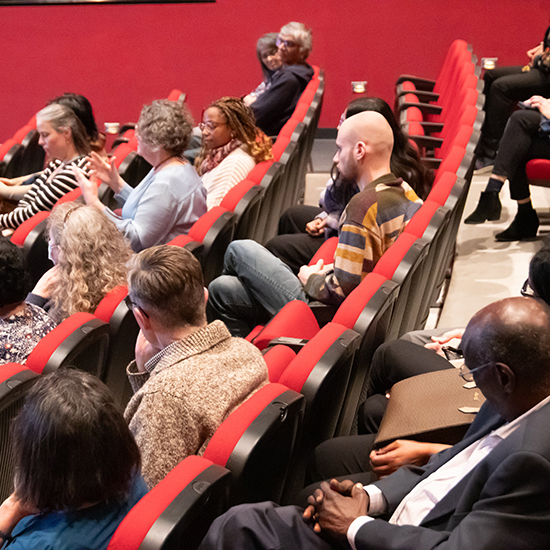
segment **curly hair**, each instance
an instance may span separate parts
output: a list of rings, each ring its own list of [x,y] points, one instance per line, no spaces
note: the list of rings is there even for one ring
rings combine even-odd
[[[312,35],[311,30],[306,27],[303,23],[295,22],[293,21],[283,26],[279,31],[279,35],[288,35],[293,37],[296,42],[300,45],[300,50],[306,60],[312,50]]]
[[[224,97],[211,103],[205,110],[211,108],[215,107],[224,115],[227,120],[227,124],[235,138],[245,144],[248,152],[254,159],[256,163],[273,159],[272,148],[272,140],[267,136],[256,126],[256,122],[254,114],[251,108],[244,103],[242,99],[234,97]],[[195,167],[201,176],[200,167],[208,152],[207,148],[203,145],[195,162]]]
[[[176,156],[181,156],[188,146],[193,126],[193,120],[185,105],[165,99],[153,101],[150,105],[143,106],[137,126],[138,137],[151,146],[161,148],[170,154]]]
[[[132,255],[129,245],[116,226],[97,209],[75,202],[62,204],[54,208],[48,220],[48,226],[50,234],[60,251],[57,264],[59,271],[55,292],[53,294],[50,315],[58,322],[77,312],[86,312],[93,313],[101,300],[117,285],[127,285],[127,265]]]

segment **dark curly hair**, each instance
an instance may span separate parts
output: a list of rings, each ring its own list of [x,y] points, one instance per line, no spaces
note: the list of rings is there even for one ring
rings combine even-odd
[[[2,283],[0,286],[0,307],[12,304],[17,304],[24,301],[28,293],[32,288],[32,284],[26,261],[22,250],[20,249],[7,238],[0,236],[0,279]]]

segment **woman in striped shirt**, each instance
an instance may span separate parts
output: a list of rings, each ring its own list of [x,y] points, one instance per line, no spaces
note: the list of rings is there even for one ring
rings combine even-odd
[[[71,108],[57,104],[51,104],[40,111],[37,115],[37,127],[40,137],[39,144],[43,146],[47,156],[51,159],[44,170],[36,176],[33,183],[25,184],[28,176],[0,181],[0,198],[18,201],[18,205],[12,212],[0,215],[0,229],[15,229],[22,223],[40,211],[49,211],[60,198],[77,187],[76,179],[70,167],[76,166],[88,173],[86,156],[90,151],[90,145],[84,127]]]

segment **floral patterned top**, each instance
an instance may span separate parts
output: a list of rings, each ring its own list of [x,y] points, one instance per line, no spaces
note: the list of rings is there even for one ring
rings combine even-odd
[[[0,364],[15,362],[23,364],[26,362],[28,356],[40,340],[57,325],[42,308],[32,304],[25,303],[25,308],[5,319],[0,319]]]

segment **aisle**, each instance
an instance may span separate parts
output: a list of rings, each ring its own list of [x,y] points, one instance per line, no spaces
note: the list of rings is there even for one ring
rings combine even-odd
[[[494,241],[494,234],[508,227],[516,213],[515,202],[510,199],[507,183],[501,194],[503,208],[500,222],[486,222],[480,225],[468,225],[461,222],[457,240],[457,255],[449,289],[439,321],[438,327],[464,326],[473,314],[486,305],[499,299],[511,296],[518,296],[523,283],[527,277],[530,258],[540,248],[543,237],[550,233],[550,225],[540,226],[538,240],[529,242],[501,243]],[[488,175],[474,176],[463,217],[469,215],[475,207],[481,192],[485,187]],[[548,211],[550,204],[550,189],[532,187],[533,206],[540,211]]]

